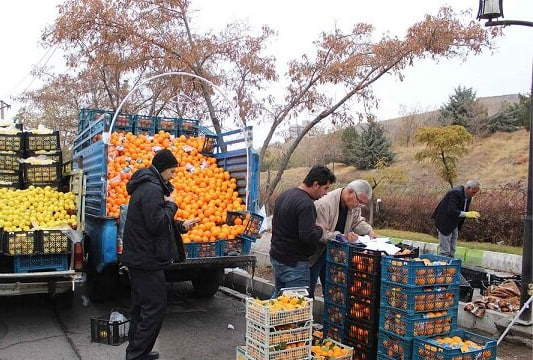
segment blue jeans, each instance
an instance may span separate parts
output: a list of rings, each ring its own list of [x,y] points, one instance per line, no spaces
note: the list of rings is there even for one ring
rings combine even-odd
[[[310,270],[310,295],[313,299],[318,279],[320,276],[320,280],[322,287],[322,293],[324,297],[326,282],[325,276],[326,268],[326,250],[324,250],[321,255],[311,267]]]
[[[282,288],[295,287],[309,287],[310,277],[310,269],[308,261],[303,261],[297,262],[295,266],[293,267],[286,265],[277,261],[271,257],[270,259],[274,271],[275,281],[275,289],[272,298],[278,297]]]

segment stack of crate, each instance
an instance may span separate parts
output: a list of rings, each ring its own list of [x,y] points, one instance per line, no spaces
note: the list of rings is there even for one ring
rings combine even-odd
[[[57,190],[61,190],[62,170],[62,154],[60,144],[59,131],[54,131],[50,133],[44,133],[24,132],[24,145],[25,161],[23,164],[23,188],[27,188],[30,186],[42,187],[49,186]],[[31,163],[28,158],[37,158],[42,156],[47,160],[51,160],[53,163]]]
[[[312,299],[300,297],[285,297],[281,296],[276,299],[264,301],[248,298],[246,302],[246,359],[257,360],[270,360],[274,359],[295,360],[311,359],[312,331]],[[278,306],[283,303],[282,298],[293,305]]]
[[[23,141],[22,132],[13,129],[2,128],[0,134],[0,188],[8,188],[17,189],[21,188],[21,168],[19,159],[23,157],[24,146]]]
[[[381,282],[381,304],[379,326],[378,351],[378,359],[411,360],[413,353],[413,342],[416,337],[436,336],[450,333],[457,325],[461,260],[428,254],[416,259],[400,259],[386,256],[382,259]]]
[[[324,338],[330,338],[353,347],[353,359],[366,360],[375,358],[377,350],[376,344],[379,313],[380,261],[382,255],[380,251],[365,250],[346,242],[329,241],[326,250],[326,271],[324,325]]]

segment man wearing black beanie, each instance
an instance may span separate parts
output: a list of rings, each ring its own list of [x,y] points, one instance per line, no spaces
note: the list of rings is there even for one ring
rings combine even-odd
[[[167,303],[164,269],[173,262],[184,261],[185,254],[180,234],[186,232],[198,220],[187,220],[183,222],[173,221],[178,208],[172,195],[173,188],[169,182],[175,175],[178,162],[170,150],[165,149],[156,153],[150,167],[136,171],[127,185],[127,192],[131,195],[124,230],[124,245],[122,264],[128,267],[131,286],[132,311],[128,336],[129,344],[126,350],[126,360],[141,359],[159,359],[159,353],[152,351],[162,324]]]

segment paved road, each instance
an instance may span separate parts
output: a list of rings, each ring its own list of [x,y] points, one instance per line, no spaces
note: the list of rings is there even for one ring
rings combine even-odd
[[[101,304],[90,303],[85,307],[81,297],[84,288],[77,291],[73,308],[60,310],[43,296],[34,296],[0,299],[0,360],[40,359],[73,359],[77,360],[124,359],[126,343],[118,346],[91,343],[90,334],[90,318],[107,313],[114,308],[129,308],[129,297],[126,290],[115,300]],[[164,324],[155,347],[160,353],[162,360],[186,360],[235,359],[235,349],[237,345],[244,344],[245,330],[245,307],[243,301],[219,291],[212,299],[199,299],[194,297],[189,283],[180,283],[168,287],[169,304]],[[232,325],[234,329],[228,329],[228,324]]]

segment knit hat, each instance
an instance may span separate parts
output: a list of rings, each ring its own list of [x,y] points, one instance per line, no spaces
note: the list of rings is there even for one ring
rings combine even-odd
[[[165,170],[178,166],[178,162],[170,150],[164,149],[157,152],[152,160],[152,165],[157,169],[160,174]]]

